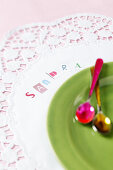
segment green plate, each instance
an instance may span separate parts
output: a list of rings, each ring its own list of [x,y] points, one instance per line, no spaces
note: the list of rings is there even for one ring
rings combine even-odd
[[[75,120],[75,111],[79,104],[84,102],[87,99],[91,81],[90,69],[88,68],[78,73],[65,82],[60,88],[54,96],[49,108],[47,122],[48,132],[50,140],[56,154],[66,169],[71,170],[113,170],[113,128],[110,134],[106,136],[101,134],[100,134],[92,129],[91,124],[84,125],[80,123]],[[102,106],[103,111],[111,120],[113,123],[113,62],[104,64],[100,76],[100,87]],[[91,104],[96,108],[96,99],[94,92],[91,100]]]

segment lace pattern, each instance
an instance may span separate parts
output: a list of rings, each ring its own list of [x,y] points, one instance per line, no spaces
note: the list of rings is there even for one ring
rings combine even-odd
[[[0,170],[37,170],[35,164],[24,149],[24,147],[18,139],[18,135],[16,131],[15,123],[11,119],[11,114],[13,117],[13,112],[10,107],[11,95],[13,92],[13,88],[16,81],[19,78],[20,72],[21,74],[41,58],[43,51],[51,51],[55,49],[73,45],[77,46],[81,44],[100,43],[104,41],[113,41],[113,19],[98,15],[80,14],[79,15],[75,15],[63,18],[56,21],[52,23],[36,23],[24,26],[16,29],[8,34],[1,43],[0,48],[0,60],[1,58],[0,66]],[[39,166],[38,169],[42,169]]]

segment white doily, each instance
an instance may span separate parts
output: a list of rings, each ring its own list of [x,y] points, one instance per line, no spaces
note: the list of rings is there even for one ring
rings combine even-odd
[[[83,44],[87,46],[91,44],[100,44],[104,41],[109,43],[113,41],[113,20],[104,16],[96,15],[82,14],[78,14],[80,15],[75,15],[63,18],[55,22],[51,23],[39,24],[35,23],[18,28],[8,34],[1,43],[0,48],[0,60],[1,58],[0,67],[0,126],[0,170],[36,170],[37,168],[35,164],[32,160],[27,154],[22,143],[18,137],[15,127],[15,123],[11,118],[11,112],[13,115],[10,105],[10,103],[14,85],[20,74],[29,68],[41,58],[45,54],[59,48],[72,46],[79,46]],[[40,167],[37,169],[41,169]]]

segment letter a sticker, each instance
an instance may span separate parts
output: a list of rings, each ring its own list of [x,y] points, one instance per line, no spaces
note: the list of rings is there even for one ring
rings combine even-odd
[[[48,89],[44,87],[44,86],[39,83],[34,86],[32,87],[36,89],[34,90],[36,90],[41,93],[43,93],[48,90]]]

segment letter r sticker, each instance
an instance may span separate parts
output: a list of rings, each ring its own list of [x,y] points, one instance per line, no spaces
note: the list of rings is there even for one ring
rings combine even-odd
[[[43,93],[48,90],[48,89],[44,87],[44,86],[39,83],[34,86],[33,87],[34,89],[41,93]]]

